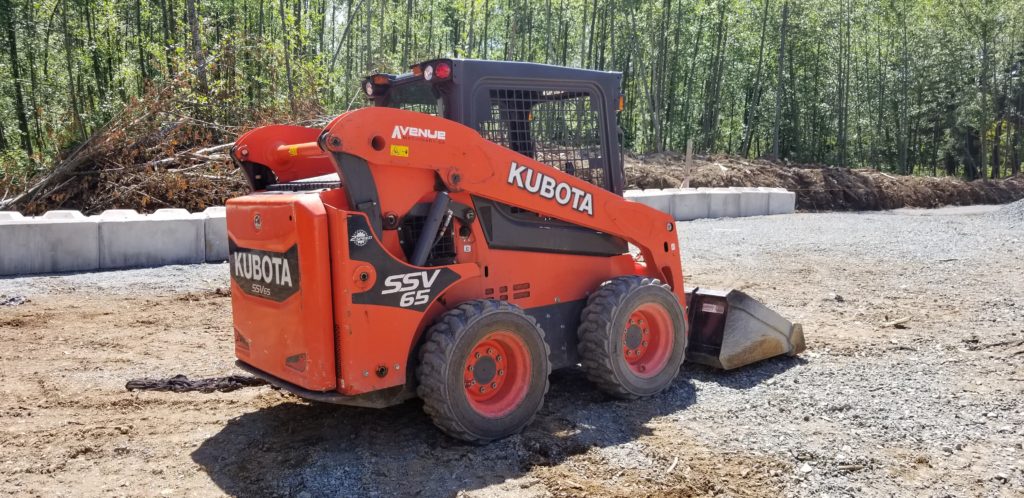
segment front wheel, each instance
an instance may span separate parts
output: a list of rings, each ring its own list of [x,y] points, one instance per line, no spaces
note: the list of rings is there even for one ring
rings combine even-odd
[[[686,344],[686,323],[682,306],[668,287],[657,280],[635,276],[616,277],[607,282],[589,298],[582,314],[578,335],[578,349],[584,370],[590,380],[606,393],[621,398],[631,399],[655,394],[667,388],[676,377],[685,356]]]
[[[534,319],[515,306],[503,301],[478,300],[464,303],[444,314],[427,332],[427,339],[420,351],[420,359],[417,375],[419,383],[417,392],[424,402],[424,409],[438,427],[451,436],[466,441],[480,443],[502,438],[520,431],[530,422],[542,406],[548,387],[548,376],[550,372],[549,351],[543,332]]]

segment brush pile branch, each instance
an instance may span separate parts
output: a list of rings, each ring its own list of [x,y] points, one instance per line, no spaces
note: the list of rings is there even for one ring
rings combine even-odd
[[[242,127],[229,126],[190,117],[191,109],[176,97],[171,86],[151,92],[131,102],[113,119],[95,132],[83,143],[61,156],[51,171],[33,180],[25,191],[0,202],[0,209],[21,211],[26,214],[36,214],[55,209],[77,209],[90,214],[113,208],[129,208],[147,211],[168,207],[183,208],[198,211],[210,206],[223,204],[225,200],[243,191],[246,184],[227,155],[235,136],[244,131]]]

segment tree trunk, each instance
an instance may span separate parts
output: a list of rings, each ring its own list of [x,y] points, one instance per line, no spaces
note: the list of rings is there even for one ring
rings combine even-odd
[[[17,46],[17,34],[14,22],[16,15],[15,5],[12,5],[10,0],[0,0],[0,15],[3,15],[3,27],[6,32],[8,50],[14,89],[14,101],[20,136],[21,147],[31,159],[33,153],[28,120],[24,101]]]
[[[202,96],[208,95],[208,87],[205,57],[203,53],[200,36],[198,15],[196,8],[195,0],[186,0],[187,16],[191,34],[191,42],[193,54],[196,64],[196,72]]]
[[[402,56],[402,62],[401,64],[403,69],[409,67],[410,63],[409,61],[410,55],[410,44],[412,36],[411,20],[413,16],[413,0],[407,0],[406,5],[406,12],[404,22],[405,22],[404,31],[404,36]]]
[[[699,51],[702,44],[704,29],[704,12],[697,20],[698,26],[698,31],[693,44],[693,50],[690,59],[690,66],[686,74],[685,96],[683,113],[684,131],[683,140],[690,140],[690,119],[692,112],[692,93]]]
[[[72,40],[70,31],[67,21],[69,17],[67,10],[67,0],[61,0],[60,7],[61,28],[63,33],[63,45],[67,70],[67,83],[68,95],[72,108],[72,121],[73,129],[77,134],[77,138],[84,140],[86,136],[86,132],[82,121],[78,93],[74,81],[74,59],[72,51]]]
[[[1002,115],[998,115],[993,137],[991,158],[990,179],[997,179],[1001,177],[1001,165],[1000,146],[1003,124],[1003,119]]]
[[[769,0],[765,0],[763,10],[758,59],[754,77],[754,82],[752,92],[748,102],[748,108],[745,114],[743,140],[742,138],[739,155],[746,158],[749,154],[751,136],[756,125],[756,118],[759,105],[762,69],[764,52],[766,41],[767,24],[769,8]]]
[[[282,23],[282,35],[284,42],[284,55],[289,102],[292,115],[294,116],[296,112],[294,93],[294,89],[291,68],[291,53],[289,37],[285,15],[284,4],[285,0],[279,0],[279,11]],[[189,0],[190,3],[195,0]]]
[[[1011,162],[1011,175],[1016,175],[1020,173],[1021,163],[1020,150],[1022,143],[1021,137],[1022,133],[1022,127],[1024,119],[1018,118],[1018,119],[1013,136],[1013,144],[1011,148],[1012,153]]]
[[[778,57],[778,70],[775,106],[775,113],[773,127],[772,159],[779,160],[779,131],[781,116],[781,109],[782,97],[784,89],[784,73],[785,43],[788,26],[788,2],[783,3],[782,19],[780,33],[780,45]]]

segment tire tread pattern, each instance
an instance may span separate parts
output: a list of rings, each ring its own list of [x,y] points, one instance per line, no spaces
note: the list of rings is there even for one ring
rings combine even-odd
[[[515,313],[530,322],[539,333],[545,357],[550,357],[550,349],[544,338],[544,332],[533,317],[527,314],[520,308],[504,301],[492,300],[474,300],[465,302],[441,315],[437,321],[426,333],[427,337],[419,353],[419,365],[416,372],[418,382],[417,393],[424,403],[424,410],[441,430],[453,437],[465,441],[478,444],[489,442],[495,439],[480,436],[467,429],[458,419],[450,403],[451,397],[458,394],[448,392],[446,373],[450,362],[463,360],[454,357],[454,351],[459,340],[473,324],[481,318],[492,313],[505,312]],[[543,397],[548,393],[551,368],[549,360],[543,376],[543,389],[542,400],[537,411],[543,406]],[[524,425],[529,425],[536,413]]]
[[[619,335],[611,332],[612,321],[623,302],[632,291],[643,286],[658,286],[670,290],[669,286],[656,279],[637,276],[623,276],[610,279],[596,292],[591,294],[581,316],[581,322],[578,332],[578,351],[583,369],[588,379],[604,392],[612,396],[623,399],[636,399],[640,396],[627,390],[618,380],[612,364],[613,359],[609,353],[614,350],[611,341],[618,340]]]

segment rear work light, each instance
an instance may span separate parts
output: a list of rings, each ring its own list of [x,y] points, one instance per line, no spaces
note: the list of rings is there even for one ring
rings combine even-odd
[[[422,65],[422,74],[425,80],[429,81],[438,80],[443,80],[448,78],[451,76],[452,70],[450,63],[446,62],[439,62],[435,64],[428,64]]]
[[[371,81],[367,81],[364,88],[367,96],[372,97],[374,94],[374,86],[372,82]]]
[[[447,79],[451,74],[451,67],[448,63],[442,62],[437,64],[434,71],[435,75],[438,79]]]

